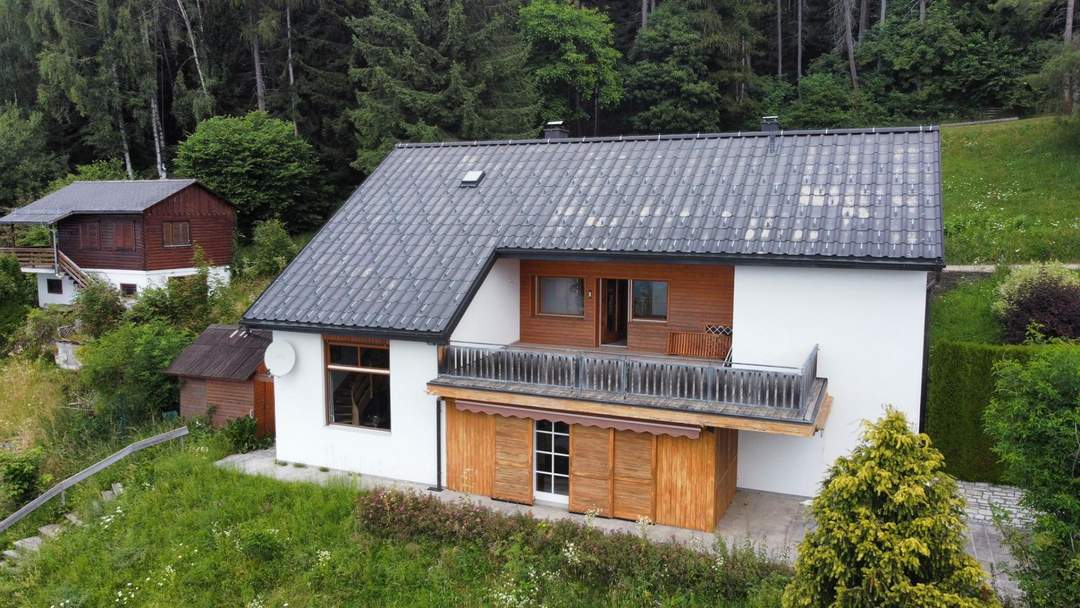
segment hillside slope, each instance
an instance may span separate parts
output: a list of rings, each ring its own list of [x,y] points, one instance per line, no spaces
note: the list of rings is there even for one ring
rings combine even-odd
[[[1003,123],[943,128],[943,179],[947,262],[953,264],[1012,262],[1052,259],[1080,262],[1080,143],[1066,141],[1057,118],[1045,117]]]

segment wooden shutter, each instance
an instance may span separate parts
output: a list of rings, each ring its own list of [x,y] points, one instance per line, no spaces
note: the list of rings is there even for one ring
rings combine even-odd
[[[446,411],[447,485],[449,489],[460,492],[491,496],[493,491],[495,460],[495,416],[458,410],[453,404],[452,400],[447,399]]]
[[[655,457],[656,435],[626,431],[615,431],[613,439],[613,512],[616,518],[635,520],[645,516],[655,521]]]
[[[575,424],[571,426],[570,439],[570,492],[569,511],[582,513],[594,509],[601,515],[608,517],[612,515],[611,494],[611,455],[612,429],[605,429]]]
[[[657,437],[656,490],[656,523],[708,531],[715,529],[716,471],[716,433],[711,430],[702,433],[697,439],[662,435]]]
[[[113,228],[113,238],[114,248],[119,251],[133,251],[135,248],[135,233],[134,222],[130,221],[119,221],[114,223]]]
[[[495,415],[495,469],[492,498],[527,504],[533,504],[533,421],[528,419],[512,418]]]
[[[714,519],[717,524],[723,516],[733,500],[736,491],[737,471],[738,431],[734,429],[716,429],[716,461],[717,465],[715,511]]]
[[[100,249],[100,226],[98,222],[87,222],[80,224],[80,248],[86,250],[96,250]]]

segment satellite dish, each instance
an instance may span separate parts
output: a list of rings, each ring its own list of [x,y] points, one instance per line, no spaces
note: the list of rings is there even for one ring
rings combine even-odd
[[[282,340],[274,340],[266,349],[264,355],[264,362],[269,371],[272,376],[277,377],[283,376],[287,374],[293,369],[296,359],[296,354],[294,348],[288,341]]]

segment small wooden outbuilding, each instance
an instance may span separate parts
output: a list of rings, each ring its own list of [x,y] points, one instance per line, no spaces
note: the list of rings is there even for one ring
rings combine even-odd
[[[164,373],[180,378],[180,413],[182,417],[204,416],[213,409],[212,424],[219,426],[230,420],[253,414],[260,435],[272,434],[274,430],[274,400],[273,381],[263,362],[265,349],[272,342],[271,331],[252,330],[233,325],[215,325],[210,326],[188,347],[187,347]]]

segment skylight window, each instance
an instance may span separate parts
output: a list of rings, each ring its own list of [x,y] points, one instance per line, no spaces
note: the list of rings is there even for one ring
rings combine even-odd
[[[466,172],[462,180],[460,186],[463,187],[477,187],[485,175],[485,172],[481,170],[474,170]]]

